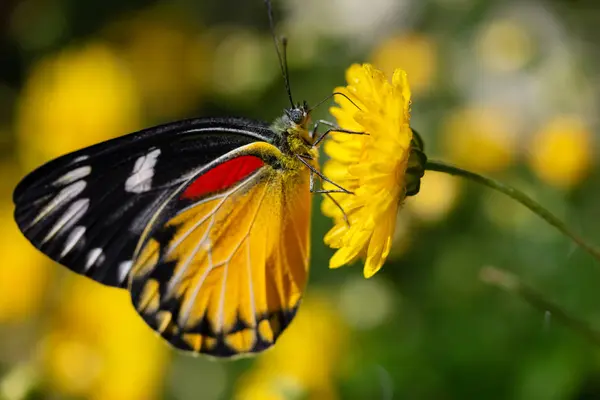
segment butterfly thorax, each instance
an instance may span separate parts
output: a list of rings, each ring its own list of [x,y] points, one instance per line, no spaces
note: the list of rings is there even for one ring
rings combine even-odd
[[[296,156],[301,156],[305,158],[315,160],[318,154],[312,144],[314,140],[311,136],[308,130],[308,126],[310,119],[306,104],[298,107],[285,110],[284,115],[276,119],[271,126],[272,130],[277,133],[277,143],[274,143],[294,164],[299,163]]]

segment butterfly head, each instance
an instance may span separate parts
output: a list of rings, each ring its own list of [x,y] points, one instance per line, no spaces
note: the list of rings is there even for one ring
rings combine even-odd
[[[276,119],[271,128],[277,135],[278,139],[274,144],[278,147],[285,153],[289,155],[309,155],[313,153],[312,149],[312,145],[314,141],[308,129],[310,121],[310,111],[306,102],[284,110],[283,115]]]
[[[285,110],[285,114],[291,123],[297,126],[306,128],[309,121],[309,111],[308,104],[305,100],[302,104],[298,104],[294,107]]]
[[[284,116],[284,121],[287,126],[287,130],[298,130],[307,131],[310,120],[310,112],[308,104],[305,100],[302,104],[299,103],[295,106],[291,108],[284,110],[285,118]]]
[[[306,151],[300,148],[308,148],[312,146],[313,140],[309,131],[308,126],[310,122],[310,111],[307,103],[305,102],[285,110],[283,115],[279,120],[279,129],[282,133],[285,140],[287,142],[294,153],[305,153]]]

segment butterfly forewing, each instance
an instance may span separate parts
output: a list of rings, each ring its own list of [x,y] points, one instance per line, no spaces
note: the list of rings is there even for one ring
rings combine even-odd
[[[15,218],[21,230],[33,245],[53,259],[74,271],[111,286],[126,286],[129,272],[133,264],[133,255],[140,236],[154,216],[170,199],[204,170],[210,170],[229,153],[245,145],[258,141],[270,141],[272,133],[266,124],[243,119],[196,119],[169,124],[138,132],[102,143],[61,157],[42,166],[23,179],[14,192]]]
[[[271,346],[294,316],[307,280],[309,248],[310,195],[307,170],[290,170],[278,168],[272,161],[282,157],[279,149],[265,143],[254,143],[231,152],[228,160],[201,174],[191,182],[158,213],[155,221],[143,237],[132,272],[130,288],[134,305],[147,323],[177,348],[223,357],[260,351]]]

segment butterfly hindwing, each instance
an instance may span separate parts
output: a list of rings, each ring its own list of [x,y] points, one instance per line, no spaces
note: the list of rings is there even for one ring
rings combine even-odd
[[[258,141],[268,141],[272,133],[266,124],[242,119],[195,119],[155,127],[101,143],[61,157],[42,166],[23,179],[14,192],[15,218],[21,230],[32,244],[54,260],[77,272],[107,285],[124,287],[133,262],[133,255],[141,233],[160,208],[194,176],[204,169],[208,169],[220,158],[240,147]]]
[[[295,315],[307,279],[309,250],[309,228],[311,200],[307,170],[288,170],[277,165],[282,156],[278,149],[266,143],[253,143],[230,153],[231,159],[200,175],[169,202],[143,237],[130,278],[130,288],[134,305],[147,323],[177,348],[222,357],[258,352],[271,346]],[[206,191],[206,186],[216,190]]]

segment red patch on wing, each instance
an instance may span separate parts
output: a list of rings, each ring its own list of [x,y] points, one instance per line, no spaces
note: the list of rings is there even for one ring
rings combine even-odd
[[[221,164],[209,170],[200,176],[188,186],[181,196],[181,198],[199,198],[207,194],[213,193],[227,188],[246,177],[264,165],[263,160],[254,156],[246,155],[237,157]]]

